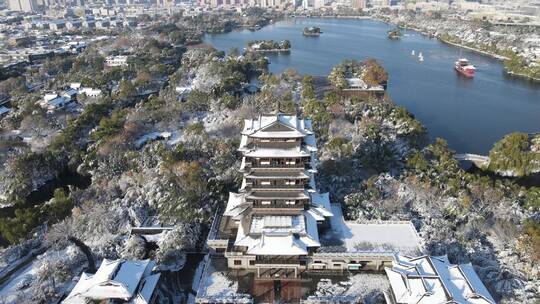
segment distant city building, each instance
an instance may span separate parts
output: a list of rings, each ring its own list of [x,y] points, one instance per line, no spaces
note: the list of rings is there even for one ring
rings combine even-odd
[[[314,0],[313,3],[313,7],[316,9],[321,8],[325,6],[325,0]]]
[[[36,38],[35,36],[18,36],[20,37],[15,37],[9,38],[8,43],[13,46],[25,46],[33,44],[35,42]]]
[[[55,31],[63,29],[66,27],[66,22],[63,20],[54,20],[50,22],[49,23],[49,27],[51,30],[55,30]]]
[[[314,0],[302,0],[302,8],[306,9],[310,9],[309,8],[314,6]]]
[[[36,1],[37,0],[8,0],[8,7],[9,9],[14,11],[29,12],[34,12],[38,11],[38,5]]]
[[[105,19],[101,20],[98,20],[95,22],[96,26],[96,28],[100,28],[102,29],[110,27],[110,21]]]
[[[365,9],[367,6],[367,0],[351,0],[351,7],[355,9]]]
[[[83,27],[88,28],[95,28],[95,21],[93,20],[84,20],[82,23]]]
[[[370,6],[375,7],[387,7],[391,5],[391,0],[369,0],[369,2]]]
[[[71,20],[67,22],[66,23],[66,28],[70,30],[74,30],[79,29],[82,27],[82,21],[78,20]]]

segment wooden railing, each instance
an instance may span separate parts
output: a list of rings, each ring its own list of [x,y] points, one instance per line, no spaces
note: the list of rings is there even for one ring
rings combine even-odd
[[[296,189],[301,190],[305,188],[305,185],[303,184],[294,184],[290,185],[286,184],[275,184],[273,185],[253,185],[249,186],[249,188],[254,189]]]

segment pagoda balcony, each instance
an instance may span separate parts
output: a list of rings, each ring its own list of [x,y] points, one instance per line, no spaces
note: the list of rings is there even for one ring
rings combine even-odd
[[[254,190],[252,191],[262,190],[282,190],[280,189],[289,190],[304,190],[306,189],[306,185],[302,184],[295,184],[289,185],[285,184],[267,185],[262,185],[258,184],[260,185],[249,185],[245,188],[248,190]]]
[[[304,210],[304,204],[299,203],[295,204],[288,204],[282,203],[284,204],[278,203],[280,204],[254,204],[252,208],[255,209],[293,209]]]
[[[307,166],[303,163],[286,164],[282,163],[250,163],[246,162],[246,167],[249,168],[255,169],[260,168],[281,168],[285,169],[296,168],[301,169],[299,168],[305,169],[306,167]]]
[[[255,261],[255,265],[300,265],[303,261],[305,264],[305,260],[301,260],[296,257],[294,258],[261,258],[257,257]]]

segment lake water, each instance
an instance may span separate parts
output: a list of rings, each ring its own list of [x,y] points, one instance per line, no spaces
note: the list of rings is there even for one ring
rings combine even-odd
[[[249,40],[271,39],[276,40],[290,39],[292,46],[291,54],[269,54],[271,72],[278,73],[288,68],[294,68],[303,74],[322,76],[327,75],[333,66],[345,59],[357,59],[376,58],[389,73],[389,93],[394,102],[407,108],[427,127],[432,138],[439,137],[446,139],[457,152],[486,154],[495,142],[507,134],[515,131],[540,132],[540,85],[519,79],[513,79],[504,75],[502,63],[494,59],[445,44],[412,31],[405,31],[401,40],[389,40],[385,33],[394,26],[371,20],[333,19],[299,19],[281,21],[255,32],[246,30],[206,36],[205,41],[220,50],[227,51],[233,47],[243,48]],[[478,68],[474,79],[463,79],[453,69],[453,63],[462,53]],[[307,26],[319,26],[323,32],[320,37],[304,37],[301,30]],[[424,53],[425,62],[419,62],[415,56],[411,56],[411,50]]]

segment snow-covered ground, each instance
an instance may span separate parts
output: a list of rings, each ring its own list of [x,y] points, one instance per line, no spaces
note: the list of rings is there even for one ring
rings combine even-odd
[[[421,252],[421,241],[413,225],[409,222],[399,222],[389,221],[358,223],[344,221],[340,204],[332,204],[332,211],[334,215],[331,219],[331,228],[329,232],[321,236],[321,240],[330,242],[339,239],[348,252],[366,251],[389,252],[397,251],[409,254],[416,254]]]
[[[238,293],[238,281],[233,280],[228,277],[226,271],[221,271],[217,269],[215,260],[210,259],[200,281],[197,297],[197,303],[251,303],[251,297],[248,295]]]
[[[138,139],[135,142],[135,146],[139,148],[143,146],[146,142],[159,139],[164,139],[168,140],[171,139],[172,135],[170,132],[152,132],[142,136]]]
[[[383,274],[360,273],[349,277],[346,281],[333,282],[329,279],[323,279],[317,284],[317,288],[313,295],[308,297],[306,303],[363,303],[376,303],[383,297],[382,292],[389,289],[389,282],[386,276]]]

